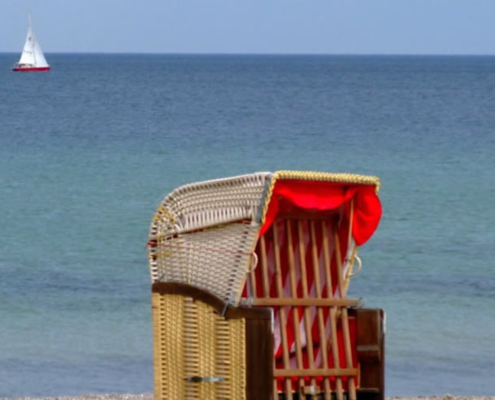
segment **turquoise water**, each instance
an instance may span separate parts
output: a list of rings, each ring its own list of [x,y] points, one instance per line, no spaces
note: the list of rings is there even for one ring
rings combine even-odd
[[[176,186],[194,181],[262,170],[303,169],[380,175],[384,217],[376,234],[359,252],[364,264],[362,274],[351,283],[351,294],[364,297],[367,306],[384,308],[387,313],[387,395],[460,394],[495,394],[495,265],[492,252],[495,241],[495,156],[495,57],[470,57],[206,56],[47,55],[54,69],[48,74],[18,74],[8,71],[18,54],[0,54],[0,243],[0,397],[68,395],[115,392],[139,393],[152,391],[152,350],[149,283],[145,247],[150,219],[160,200]]]

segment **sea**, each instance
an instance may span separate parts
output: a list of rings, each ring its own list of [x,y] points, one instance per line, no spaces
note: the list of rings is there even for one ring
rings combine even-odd
[[[246,173],[286,169],[357,173],[380,176],[383,217],[375,236],[359,250],[364,269],[350,284],[351,296],[364,298],[366,306],[386,309],[386,395],[495,395],[495,57],[423,56],[171,55],[46,54],[53,69],[47,73],[16,73],[9,71],[19,54],[0,54],[0,397],[81,395],[91,393],[150,393],[153,389],[150,284],[145,245],[153,212],[166,194],[182,184]]]

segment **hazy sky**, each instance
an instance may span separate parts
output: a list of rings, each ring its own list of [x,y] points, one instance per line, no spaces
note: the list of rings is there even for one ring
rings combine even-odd
[[[27,23],[26,14],[31,13],[35,31],[45,52],[142,52],[165,53],[312,53],[335,54],[495,54],[495,0],[246,0],[0,0],[0,52],[20,52],[25,39]]]

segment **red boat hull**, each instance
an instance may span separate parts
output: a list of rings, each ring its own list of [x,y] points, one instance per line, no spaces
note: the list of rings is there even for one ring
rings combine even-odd
[[[48,71],[52,68],[48,66],[49,67],[16,67],[12,68],[13,71],[20,72],[39,72]]]

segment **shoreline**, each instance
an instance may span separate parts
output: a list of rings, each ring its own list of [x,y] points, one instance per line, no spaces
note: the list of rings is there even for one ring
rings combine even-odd
[[[0,398],[0,400],[153,400],[153,395],[149,393],[147,394],[119,394],[111,393],[109,394],[93,394],[78,396],[67,396],[45,397],[22,397]],[[421,396],[412,397],[400,396],[385,397],[388,400],[495,400],[495,395],[491,396],[459,396],[447,394],[443,395]]]

